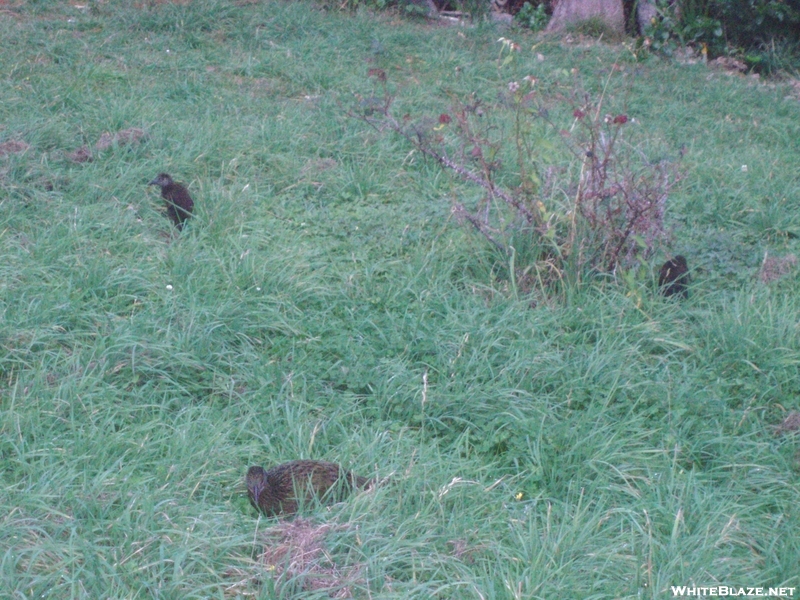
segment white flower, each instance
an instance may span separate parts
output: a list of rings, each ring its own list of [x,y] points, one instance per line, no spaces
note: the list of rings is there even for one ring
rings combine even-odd
[[[519,89],[519,83],[515,81],[513,81],[508,84],[508,89],[513,93],[518,91]]]

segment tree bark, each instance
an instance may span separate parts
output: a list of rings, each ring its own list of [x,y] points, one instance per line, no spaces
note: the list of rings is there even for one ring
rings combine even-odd
[[[658,13],[655,0],[639,0],[636,6],[636,12],[638,31],[639,35],[644,35],[645,29],[651,24],[652,20],[658,18]]]
[[[624,35],[624,16],[622,0],[557,0],[554,6],[552,17],[546,30],[556,32],[564,29],[568,25],[596,18],[600,19],[613,31],[618,35]]]

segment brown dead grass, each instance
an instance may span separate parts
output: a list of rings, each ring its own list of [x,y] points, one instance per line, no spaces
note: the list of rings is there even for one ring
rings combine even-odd
[[[743,74],[747,72],[747,67],[745,63],[732,57],[726,56],[721,56],[708,62],[708,66],[725,72],[731,74]]]
[[[797,265],[797,256],[790,254],[780,257],[771,257],[765,254],[758,276],[760,282],[766,284],[779,280],[793,271]]]
[[[787,81],[791,92],[790,96],[796,98],[794,99],[800,100],[800,79],[794,78]]]
[[[353,598],[352,585],[363,582],[361,565],[342,567],[336,564],[326,550],[324,540],[328,533],[335,530],[345,530],[350,526],[327,523],[318,524],[309,519],[297,518],[290,521],[281,521],[265,529],[260,536],[263,548],[257,559],[258,567],[258,574],[247,573],[240,569],[230,569],[225,575],[242,579],[228,588],[228,593],[232,595],[250,595],[246,590],[254,584],[261,584],[261,576],[266,573],[270,574],[278,587],[287,580],[294,579],[299,580],[305,591],[326,591],[331,598]]]
[[[320,159],[309,159],[301,169],[301,176],[305,178],[310,175],[315,175],[320,173],[323,171],[335,168],[339,165],[336,160],[329,158],[324,158]]]
[[[275,95],[282,89],[280,80],[275,79],[246,77],[238,76],[232,76],[231,80],[244,91],[249,93],[254,96],[271,95]]]
[[[74,151],[66,154],[67,159],[72,162],[79,163],[89,162],[93,160],[93,156],[91,150],[85,145],[80,147]]]
[[[95,145],[95,148],[100,151],[105,150],[115,145],[135,145],[147,137],[147,132],[139,128],[128,128],[114,133],[108,132],[103,133]]]
[[[0,0],[0,17],[5,16],[9,16],[17,18],[21,18],[21,15],[13,10],[8,10],[11,9],[19,8],[23,5],[21,0]]]
[[[452,548],[451,555],[456,559],[466,564],[474,564],[475,560],[475,555],[478,554],[485,549],[485,546],[481,544],[472,544],[469,540],[462,538],[458,538],[447,542]]]
[[[794,432],[800,430],[800,412],[794,411],[789,413],[781,424],[777,426],[775,431],[776,435],[781,435],[788,432]]]
[[[166,4],[187,5],[191,3],[191,0],[148,0],[145,2],[139,2],[134,4],[134,8],[152,8],[161,5]]]
[[[30,146],[22,140],[9,140],[3,143],[0,143],[0,156],[2,156],[10,154],[21,153],[27,150]]]
[[[7,8],[3,8],[4,6],[8,6],[15,9],[18,5],[3,4],[3,0],[0,0],[0,17],[6,16],[11,17],[18,19],[22,18],[20,14],[14,11]]]

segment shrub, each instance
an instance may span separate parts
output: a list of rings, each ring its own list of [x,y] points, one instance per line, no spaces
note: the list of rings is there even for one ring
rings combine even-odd
[[[659,18],[644,31],[652,49],[669,55],[676,46],[694,46],[713,56],[736,54],[742,56],[750,67],[756,70],[769,73],[800,68],[800,3],[776,0],[660,0],[657,4]]]
[[[649,160],[643,147],[631,144],[626,138],[632,120],[624,113],[607,113],[604,97],[596,99],[576,84],[569,97],[540,95],[534,77],[508,83],[496,104],[489,106],[472,96],[452,100],[451,111],[437,116],[397,117],[392,113],[393,98],[389,93],[385,71],[374,69],[369,73],[376,79],[384,94],[348,113],[380,131],[389,130],[405,138],[416,149],[470,185],[482,190],[483,198],[471,208],[461,199],[453,200],[452,211],[462,223],[468,223],[496,249],[508,266],[508,280],[513,291],[529,291],[536,285],[545,289],[565,280],[578,283],[586,274],[636,268],[667,238],[664,219],[668,194],[678,175],[675,164]],[[513,43],[502,39],[507,52],[515,52]],[[516,171],[510,173],[505,163],[516,162]]]
[[[754,48],[777,39],[782,39],[800,42],[800,3],[783,0],[714,0],[709,2],[709,13],[723,23],[726,37],[731,44],[747,48]]]
[[[657,3],[659,18],[648,26],[645,30],[644,35],[651,40],[652,49],[670,55],[676,46],[691,46],[700,48],[714,56],[724,53],[725,47],[722,22],[709,16],[707,12],[697,9],[689,10],[683,5],[663,0]]]

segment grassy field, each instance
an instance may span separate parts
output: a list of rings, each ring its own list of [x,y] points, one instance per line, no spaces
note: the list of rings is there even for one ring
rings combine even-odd
[[[88,2],[86,7],[42,0],[0,10],[0,249],[0,596],[10,598],[543,598],[671,598],[670,585],[800,586],[800,459],[797,434],[775,429],[800,403],[797,273],[765,285],[756,277],[766,252],[775,257],[800,252],[800,103],[785,86],[652,59],[637,61],[625,47],[541,39],[488,26],[440,27],[385,15],[328,13],[312,3],[195,1],[188,5]],[[452,197],[473,205],[481,195],[418,154],[404,140],[346,116],[347,108],[374,91],[369,68],[385,69],[401,110],[435,116],[450,109],[450,94],[478,93],[490,105],[508,82],[530,73],[553,87],[579,74],[587,88],[599,89],[610,79],[607,101],[635,117],[644,136],[659,139],[670,156],[684,149],[684,177],[669,198],[668,218],[675,240],[652,259],[653,268],[671,252],[686,254],[695,273],[691,296],[684,303],[660,297],[647,280],[588,280],[540,302],[510,293],[487,242],[451,217]],[[331,507],[312,507],[293,525],[255,515],[241,483],[247,467],[297,458],[334,460],[382,484]],[[162,170],[189,184],[197,215],[181,234],[171,229],[151,179]],[[522,45],[514,63],[498,66],[501,34]],[[134,128],[147,136],[98,149],[101,136]],[[79,163],[71,153],[84,145],[94,159]]]

